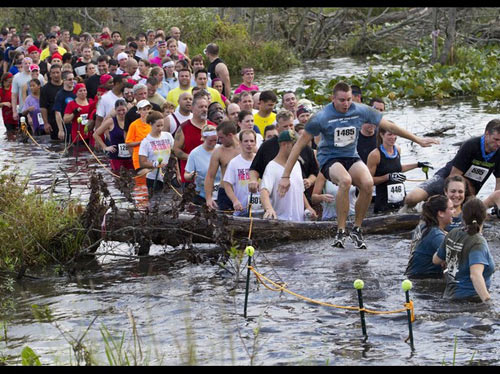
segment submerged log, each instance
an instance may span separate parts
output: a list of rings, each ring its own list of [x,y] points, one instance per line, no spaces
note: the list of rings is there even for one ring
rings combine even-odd
[[[136,243],[140,243],[146,240],[154,244],[177,246],[182,244],[197,243],[215,243],[218,235],[224,235],[229,236],[225,240],[232,240],[236,241],[250,238],[254,242],[301,241],[331,237],[335,231],[337,226],[335,221],[311,221],[299,222],[276,220],[266,220],[259,218],[234,217],[219,213],[208,219],[204,218],[198,213],[194,214],[182,213],[176,216],[167,211],[149,212],[140,212],[131,210],[121,209],[108,213],[105,218],[105,230],[103,234],[103,240]],[[412,230],[418,223],[420,215],[416,214],[397,214],[368,217],[363,221],[363,231],[367,234],[386,234]],[[223,232],[217,228],[224,228]]]

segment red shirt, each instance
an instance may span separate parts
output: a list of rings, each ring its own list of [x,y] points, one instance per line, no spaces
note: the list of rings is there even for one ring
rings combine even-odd
[[[13,119],[13,112],[11,107],[6,106],[2,106],[2,114],[4,122],[4,123],[9,124],[17,124],[18,122]],[[7,102],[11,103],[11,96],[12,84],[9,89],[5,90],[4,88],[0,88],[0,102]]]
[[[88,100],[90,104],[83,106],[78,104],[76,99],[67,104],[65,110],[65,114],[71,114],[77,107],[81,108],[80,114],[74,117],[72,121],[71,131],[72,135],[72,141],[75,142],[75,140],[81,140],[78,134],[78,130],[87,143],[89,139],[93,139],[92,132],[85,133],[84,129],[85,127],[84,121],[82,123],[78,123],[78,119],[80,116],[83,120],[85,119],[90,120],[90,115],[93,110],[95,106],[95,101],[91,99]]]

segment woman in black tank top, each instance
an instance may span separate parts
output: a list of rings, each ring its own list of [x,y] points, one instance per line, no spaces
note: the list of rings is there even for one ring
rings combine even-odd
[[[401,150],[399,146],[395,145],[397,136],[386,130],[379,128],[377,135],[377,148],[368,154],[367,165],[374,180],[374,184],[376,187],[376,193],[374,207],[374,213],[396,210],[403,205],[406,193],[404,183],[406,177],[403,172],[419,167],[419,163],[401,165]]]

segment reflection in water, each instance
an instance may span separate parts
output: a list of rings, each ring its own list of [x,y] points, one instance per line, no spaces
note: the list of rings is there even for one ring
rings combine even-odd
[[[208,263],[194,265],[187,262],[171,263],[160,256],[176,250],[170,247],[152,246],[150,258],[134,259],[134,248],[122,243],[103,243],[98,251],[99,256],[82,263],[75,275],[59,277],[54,273],[36,274],[40,279],[26,279],[16,284],[14,293],[2,293],[1,300],[12,300],[16,308],[8,316],[8,341],[0,342],[2,354],[18,357],[23,347],[28,344],[39,356],[43,364],[68,364],[71,358],[68,342],[54,324],[37,322],[31,311],[31,305],[49,306],[60,328],[80,337],[97,314],[97,319],[84,340],[101,364],[108,364],[99,327],[104,326],[117,337],[124,335],[129,348],[134,344],[129,314],[134,316],[143,350],[149,354],[147,364],[176,365],[191,363],[189,353],[193,354],[200,365],[304,365],[438,365],[452,362],[456,337],[457,345],[456,364],[468,364],[471,358],[482,364],[498,365],[500,340],[498,329],[500,295],[497,275],[493,275],[492,306],[446,301],[440,298],[444,285],[441,281],[415,280],[410,295],[415,304],[416,320],[413,327],[416,351],[412,352],[405,340],[408,336],[406,313],[387,315],[365,315],[368,339],[362,336],[359,312],[331,308],[300,300],[286,293],[270,291],[251,278],[247,320],[242,317],[246,271],[242,265],[238,284],[228,272]],[[329,240],[318,240],[256,249],[254,261],[257,270],[274,281],[283,281],[291,291],[312,299],[338,305],[357,306],[358,302],[353,280],[364,279],[364,308],[378,310],[396,310],[403,307],[406,298],[401,288],[409,253],[409,241],[406,235],[367,236],[368,250],[357,250],[350,244],[343,250],[331,248]],[[397,140],[402,149],[402,163],[429,160],[436,169],[444,165],[459,150],[455,143],[481,133],[489,120],[499,116],[479,102],[455,101],[439,106],[388,105],[386,116],[400,125],[418,134],[446,125],[456,125],[451,137],[444,137],[438,147],[421,148],[403,139]],[[33,184],[49,188],[58,177],[53,193],[66,199],[68,194],[85,202],[88,197],[88,171],[97,169],[101,172],[118,207],[129,205],[114,186],[113,179],[83,147],[78,154],[50,153],[30,143],[24,144],[9,138],[3,126],[0,131],[0,166],[8,164],[23,173],[30,173]],[[335,75],[361,72],[368,67],[351,59],[335,59],[319,62],[310,62],[284,76],[255,77],[260,88],[295,89],[306,76],[328,81]],[[500,263],[498,225],[488,227],[487,237],[496,263]],[[134,189],[134,199],[147,198],[146,182],[139,180]],[[41,136],[40,143],[55,153],[64,147]],[[481,190],[480,198],[495,189],[492,177]],[[407,173],[408,180],[424,177],[418,168]],[[407,191],[417,184],[408,181]]]

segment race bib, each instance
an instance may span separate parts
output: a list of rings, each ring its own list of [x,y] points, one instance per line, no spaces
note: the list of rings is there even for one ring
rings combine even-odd
[[[260,195],[248,195],[248,199],[247,206],[252,208],[252,211],[255,211],[262,210],[261,200],[260,199]]]
[[[74,69],[76,73],[78,76],[82,76],[86,74],[86,65],[82,66],[80,66]]]
[[[37,116],[38,122],[40,126],[44,125],[43,117],[41,113],[39,113],[41,112],[37,113]]]
[[[466,177],[472,180],[479,182],[483,182],[486,177],[488,174],[489,169],[475,165],[471,165],[471,166],[464,175]]]
[[[118,144],[118,156],[122,158],[132,157],[131,156],[129,150],[125,143],[122,143]]]
[[[356,136],[356,128],[352,126],[350,127],[340,127],[335,129],[334,136],[334,145],[337,147],[344,147],[349,145],[355,142]]]
[[[212,194],[213,200],[217,200],[219,187],[220,187],[220,183],[218,184],[214,184],[213,188],[213,192]]]
[[[387,197],[388,203],[399,203],[403,201],[405,197],[405,191],[404,184],[402,183],[396,183],[398,184],[393,184],[387,185]]]
[[[80,116],[82,120],[81,123],[82,125],[86,125],[88,121],[88,114],[81,114]]]

